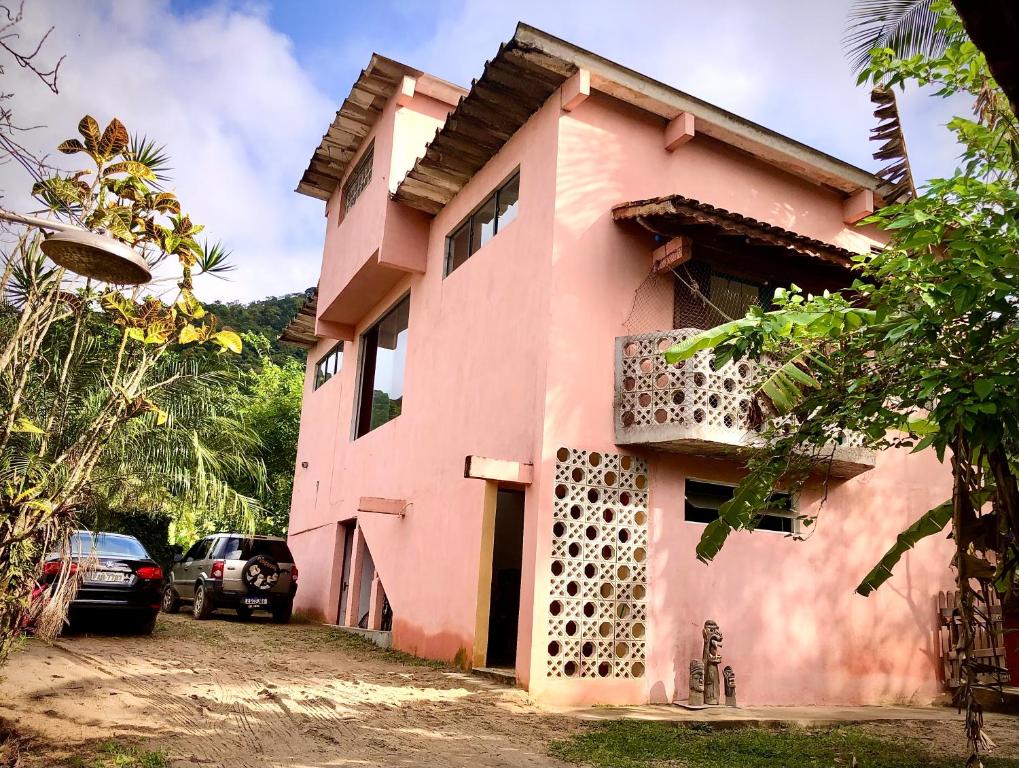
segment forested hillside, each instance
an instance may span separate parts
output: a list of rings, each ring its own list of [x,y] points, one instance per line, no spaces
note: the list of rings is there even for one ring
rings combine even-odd
[[[272,342],[268,357],[280,365],[290,358],[304,362],[304,350],[297,347],[280,345],[277,340],[283,329],[295,315],[302,304],[314,289],[310,288],[303,292],[270,297],[246,303],[234,302],[210,302],[205,305],[207,310],[218,317],[221,326],[230,327],[239,333],[252,332],[261,334]],[[246,345],[237,362],[241,368],[250,369],[259,359],[258,351]]]

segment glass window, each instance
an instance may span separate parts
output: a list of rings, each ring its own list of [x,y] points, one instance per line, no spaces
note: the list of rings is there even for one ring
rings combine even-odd
[[[148,559],[148,554],[141,543],[133,536],[105,533],[92,533],[80,531],[72,534],[70,542],[72,556],[87,556],[93,553],[99,556],[124,557]]]
[[[361,337],[362,348],[361,377],[355,437],[359,437],[397,417],[402,411],[410,299],[408,295]]]
[[[293,563],[293,557],[285,541],[258,539],[248,537],[230,536],[220,540],[215,552],[214,557],[230,560],[247,560],[256,555],[265,555],[280,563]]]
[[[445,272],[447,276],[461,265],[516,217],[518,210],[519,188],[519,172],[489,196],[468,218],[447,237]]]
[[[685,510],[684,519],[690,522],[706,524],[718,519],[720,506],[732,498],[734,488],[730,486],[687,479],[686,483]],[[758,518],[757,529],[789,533],[793,533],[797,530],[795,513],[792,508],[792,500],[790,494],[776,491],[771,497],[769,511]]]
[[[204,558],[208,551],[212,542],[212,539],[202,539],[195,543],[182,558],[186,561],[189,560],[200,560]]]
[[[715,273],[710,276],[710,290],[711,310],[715,316],[713,325],[719,325],[737,319],[744,318],[751,306],[758,306],[762,305],[761,296],[762,286],[759,284]]]
[[[517,174],[501,188],[498,193],[498,200],[497,213],[499,228],[503,228],[516,218],[518,210],[519,192],[519,174]]]
[[[317,389],[339,372],[342,362],[343,342],[341,341],[334,346],[316,365],[314,383],[314,389]]]
[[[471,254],[475,253],[496,234],[496,196],[493,195],[472,215],[472,223]]]
[[[464,224],[459,227],[448,239],[447,246],[446,275],[450,273],[466,261],[470,254],[469,246],[471,227],[471,222],[469,218]]]

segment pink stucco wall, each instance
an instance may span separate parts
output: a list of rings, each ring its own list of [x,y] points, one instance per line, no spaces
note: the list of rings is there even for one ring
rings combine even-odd
[[[427,242],[427,270],[423,276],[409,275],[358,323],[357,335],[366,329],[400,297],[410,290],[410,326],[402,416],[353,442],[350,438],[358,352],[356,343],[347,345],[341,372],[315,392],[307,376],[290,531],[295,556],[313,570],[340,571],[334,523],[355,517],[361,495],[412,501],[404,518],[362,514],[357,517],[394,611],[394,641],[397,646],[424,655],[447,659],[472,646],[484,483],[462,477],[466,453],[530,460],[540,439],[544,362],[541,330],[548,303],[546,281],[537,277],[549,269],[554,188],[556,112],[547,109],[532,119],[433,222]],[[517,167],[521,168],[521,202],[518,218],[449,278],[442,279],[445,237],[493,187]],[[373,238],[343,231],[371,215],[386,199],[373,184],[326,242],[324,270],[339,274],[350,267],[329,262],[363,258],[365,250],[377,247]],[[303,575],[296,608],[333,621],[336,616],[339,579]],[[334,342],[325,340],[309,352],[309,371]],[[432,132],[399,136],[422,147]],[[383,139],[376,137],[376,158]]]
[[[683,520],[684,477],[735,482],[740,468],[733,462],[644,452],[650,471],[647,670],[637,679],[562,679],[546,676],[554,455],[560,446],[619,453],[613,437],[613,341],[616,336],[672,327],[671,294],[644,294],[639,317],[632,316],[634,295],[649,274],[648,237],[613,223],[609,209],[623,201],[677,193],[861,251],[870,245],[865,233],[844,225],[840,195],[769,167],[702,136],[669,154],[662,146],[663,121],[596,94],[567,114],[555,94],[427,227],[427,243],[413,245],[414,227],[401,234],[407,247],[425,247],[425,273],[407,275],[357,322],[358,335],[409,290],[411,305],[403,414],[356,441],[350,440],[358,356],[357,341],[346,345],[341,373],[314,392],[310,371],[334,342],[324,339],[310,353],[289,536],[303,574],[297,608],[331,621],[336,620],[342,547],[336,525],[356,516],[394,610],[394,645],[412,652],[448,660],[473,646],[484,483],[463,478],[463,457],[470,454],[535,463],[535,480],[526,490],[523,570],[517,665],[518,681],[546,701],[564,703],[667,701],[684,697],[688,661],[699,653],[701,624],[713,617],[725,633],[725,662],[734,665],[744,703],[927,701],[936,695],[933,597],[951,584],[945,543],[929,539],[904,558],[894,578],[870,599],[853,595],[853,588],[904,527],[948,494],[948,474],[929,456],[881,455],[876,469],[832,487],[815,533],[802,543],[768,532],[736,535],[710,567],[697,563],[693,550],[702,527]],[[406,113],[390,102],[373,135],[379,174],[341,225],[328,216],[319,311],[325,312],[345,281],[381,246],[386,219],[392,167],[407,168],[437,125],[437,115]],[[495,186],[520,167],[520,216],[446,279],[442,279],[445,237]],[[404,518],[357,513],[361,495],[411,501]]]

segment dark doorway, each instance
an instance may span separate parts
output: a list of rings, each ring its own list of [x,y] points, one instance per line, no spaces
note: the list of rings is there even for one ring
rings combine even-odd
[[[337,624],[342,626],[347,624],[347,616],[351,561],[352,555],[355,523],[349,523],[342,526],[344,539],[341,572],[341,583],[337,619]]]
[[[524,507],[524,495],[522,491],[500,489],[497,495],[493,553],[490,612],[486,663],[487,667],[515,667],[516,659],[523,539]]]

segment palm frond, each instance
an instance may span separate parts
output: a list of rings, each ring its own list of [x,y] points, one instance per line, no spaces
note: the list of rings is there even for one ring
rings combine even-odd
[[[878,86],[871,91],[871,100],[876,106],[874,116],[879,121],[877,126],[871,129],[871,141],[883,142],[873,156],[878,161],[889,163],[875,174],[891,188],[884,193],[887,202],[898,203],[904,202],[916,196],[916,190],[894,92],[889,88]]]
[[[218,242],[211,244],[207,241],[202,244],[202,248],[197,260],[198,274],[208,274],[225,280],[225,274],[234,270],[237,266],[229,262],[231,251],[226,250],[224,246]]]
[[[143,135],[136,135],[131,138],[128,149],[124,154],[129,159],[143,164],[153,173],[158,184],[153,184],[154,187],[159,188],[159,184],[169,181],[169,173],[171,169],[169,156],[164,145],[158,145],[152,140]]]
[[[931,9],[931,0],[855,0],[848,13],[847,28],[842,41],[846,54],[855,73],[860,71],[870,62],[870,52],[876,48],[892,48],[898,56],[907,57],[920,53],[930,56],[937,56],[944,52],[947,42],[944,32],[937,27],[938,15]]]

